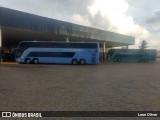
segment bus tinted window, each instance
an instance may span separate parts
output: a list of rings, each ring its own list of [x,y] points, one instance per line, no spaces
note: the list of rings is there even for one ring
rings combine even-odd
[[[129,58],[134,57],[141,57],[141,55],[137,54],[133,55],[135,54],[117,54],[119,55],[115,55],[115,57],[131,57]]]
[[[28,55],[28,57],[73,57],[75,53],[73,52],[30,52]]]

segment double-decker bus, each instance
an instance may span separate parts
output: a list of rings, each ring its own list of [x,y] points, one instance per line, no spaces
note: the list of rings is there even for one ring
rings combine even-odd
[[[98,64],[99,62],[99,46],[98,42],[63,42],[45,41],[21,41],[16,49],[16,56],[15,54],[16,60],[17,62],[22,63],[30,64],[31,63],[35,64],[42,63],[46,63],[65,64],[75,64],[73,65],[79,64],[83,65],[84,64]]]
[[[139,49],[111,49],[108,51],[108,55],[107,55],[109,60],[112,61],[116,62],[117,61],[136,61],[143,62],[156,61],[157,53],[156,49],[143,49],[145,50]]]

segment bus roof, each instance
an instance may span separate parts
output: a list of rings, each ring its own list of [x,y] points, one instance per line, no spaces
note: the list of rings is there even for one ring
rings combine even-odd
[[[55,43],[85,43],[83,44],[88,43],[100,43],[98,42],[72,42],[60,41],[22,41],[18,44],[25,42],[46,42],[50,43],[48,42]]]

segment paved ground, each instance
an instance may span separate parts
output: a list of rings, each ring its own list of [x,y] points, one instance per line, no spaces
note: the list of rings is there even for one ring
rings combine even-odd
[[[72,66],[74,65],[27,65],[23,64],[7,65],[0,65],[0,111],[66,111],[119,111],[131,111],[135,110],[141,111],[145,110],[156,111],[160,111],[160,61],[151,63],[136,63],[132,62],[110,63],[102,63],[98,65]],[[113,118],[114,120],[118,120],[118,118]],[[60,118],[65,119],[69,120],[69,118]],[[123,118],[123,120],[127,120],[127,118]]]

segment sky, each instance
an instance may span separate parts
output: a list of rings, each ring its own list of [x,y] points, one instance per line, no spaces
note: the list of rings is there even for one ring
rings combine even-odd
[[[0,6],[18,10],[38,15],[42,16],[56,19],[69,22],[86,26],[88,26],[100,29],[114,32],[135,37],[135,45],[128,47],[131,48],[139,48],[141,40],[146,40],[148,43],[148,49],[156,49],[160,50],[160,9],[159,4],[160,6],[160,0],[0,0]]]

